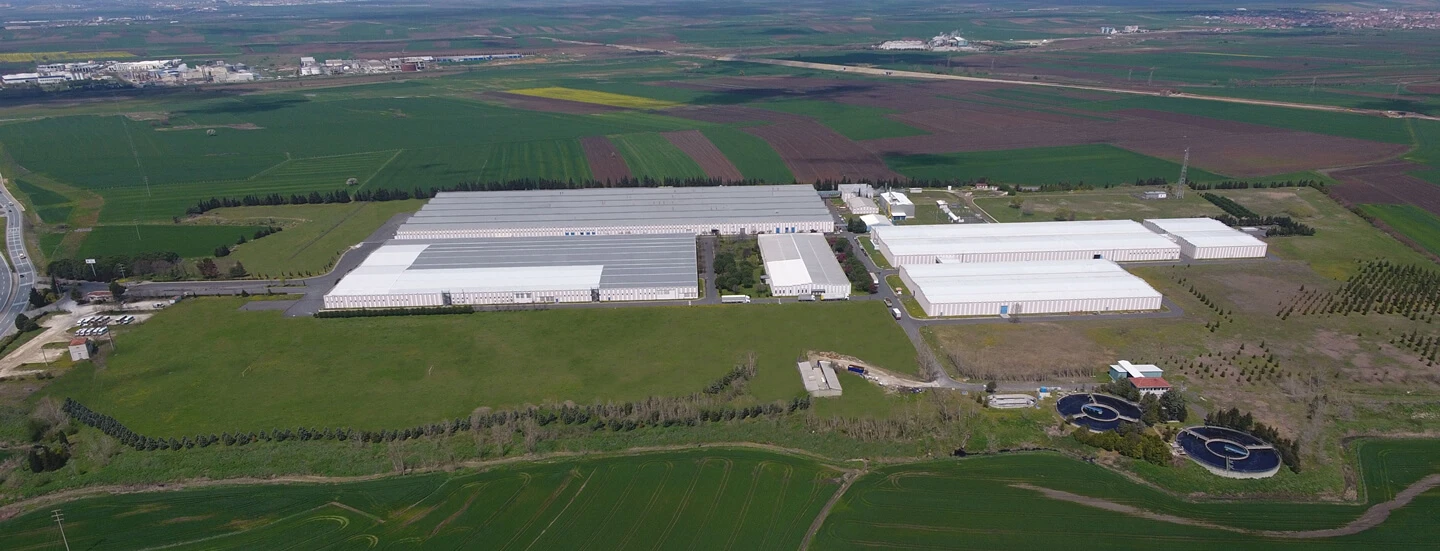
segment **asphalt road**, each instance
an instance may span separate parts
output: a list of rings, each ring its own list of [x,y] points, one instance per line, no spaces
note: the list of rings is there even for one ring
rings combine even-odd
[[[1,270],[6,299],[0,336],[7,336],[15,332],[14,320],[20,314],[29,309],[29,295],[36,276],[36,271],[26,252],[24,241],[24,225],[23,208],[4,185],[0,185],[0,204],[4,209],[6,224],[6,243],[9,255],[7,269]]]

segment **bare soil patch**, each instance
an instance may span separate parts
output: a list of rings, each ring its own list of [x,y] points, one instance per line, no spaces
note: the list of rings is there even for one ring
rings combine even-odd
[[[616,181],[627,178],[632,175],[623,158],[609,140],[603,136],[591,136],[580,139],[581,144],[592,173],[592,177],[598,181]]]
[[[669,132],[662,134],[667,140],[695,160],[705,172],[708,177],[728,181],[738,181],[744,178],[736,166],[705,136],[699,130],[686,130],[688,131]]]
[[[1352,203],[1410,204],[1440,216],[1440,186],[1410,175],[1409,172],[1421,169],[1419,165],[1403,161],[1397,161],[1372,166],[1332,172],[1331,176],[1343,183],[1334,189],[1334,193],[1343,199]]]
[[[744,130],[765,140],[776,150],[788,166],[798,182],[813,182],[819,180],[837,180],[845,178],[868,180],[897,179],[901,176],[892,172],[879,156],[857,143],[842,136],[819,122],[807,121],[745,128]]]
[[[593,114],[624,110],[621,108],[612,106],[571,101],[565,100],[499,92],[485,92],[482,97],[496,101],[508,107],[536,111],[570,114]]]

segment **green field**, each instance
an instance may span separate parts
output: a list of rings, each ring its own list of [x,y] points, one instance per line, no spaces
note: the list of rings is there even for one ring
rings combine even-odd
[[[17,178],[13,180],[17,189],[26,199],[26,201],[45,224],[56,224],[65,222],[74,208],[70,203],[69,199],[60,194],[53,191],[39,186],[22,178]]]
[[[735,128],[725,127],[714,127],[700,130],[740,171],[746,179],[758,179],[773,183],[794,183],[794,176],[779,155],[768,143],[758,137]]]
[[[977,180],[985,177],[994,183],[1027,184],[1084,183],[1098,185],[1133,183],[1134,179],[1158,177],[1173,180],[1178,177],[1181,168],[1178,164],[1132,152],[1109,145],[1088,145],[925,155],[896,155],[885,157],[890,168],[910,178],[945,180]],[[1188,176],[1193,181],[1220,180],[1224,177],[1192,168]]]
[[[1423,248],[1434,254],[1440,255],[1440,217],[1412,205],[1369,204],[1360,206],[1364,212],[1378,219],[1416,242]]]
[[[639,178],[647,177],[656,179],[673,178],[705,178],[705,173],[697,163],[684,152],[672,144],[662,135],[655,133],[641,133],[609,136],[610,141],[620,153],[633,176]]]
[[[510,549],[795,549],[824,504],[839,487],[840,472],[807,459],[746,450],[708,450],[506,466],[448,474],[428,474],[349,484],[210,488],[163,494],[138,494],[88,499],[65,505],[66,533],[74,549],[129,549],[164,546],[178,549],[463,548]],[[7,550],[49,549],[58,536],[47,516],[32,513],[0,525],[7,534]]]
[[[760,401],[792,398],[803,390],[792,359],[807,350],[827,350],[852,355],[907,374],[916,371],[916,352],[878,302],[829,303],[798,308],[786,305],[596,309],[564,309],[470,315],[340,319],[282,318],[279,312],[239,312],[236,299],[204,299],[185,302],[122,335],[123,346],[110,357],[104,370],[82,367],[43,390],[46,395],[75,398],[141,432],[169,435],[302,425],[389,428],[464,416],[479,406],[499,408],[566,400],[584,404],[692,394],[720,377],[752,351],[757,355],[759,371],[749,390]],[[387,337],[354,347],[356,336],[381,334]],[[845,319],[853,331],[835,331],[828,321]]]
[[[212,211],[206,214],[233,224],[254,224],[283,227],[283,231],[247,243],[235,248],[230,256],[217,260],[223,269],[235,262],[241,262],[251,274],[264,277],[280,277],[284,274],[320,273],[326,270],[342,253],[363,240],[396,214],[418,210],[422,200],[316,205],[293,205],[227,208]]]
[[[185,258],[209,257],[219,245],[235,245],[241,236],[249,240],[260,227],[253,226],[140,225],[95,226],[86,236],[75,258],[98,258],[110,255],[128,255],[145,252],[173,252]]]
[[[811,459],[763,451],[715,448],[498,465],[478,470],[420,474],[360,482],[215,487],[101,496],[43,507],[4,522],[8,550],[52,549],[59,536],[49,515],[52,508],[63,510],[71,548],[104,549],[163,547],[178,549],[468,547],[479,544],[495,549],[584,548],[797,549],[825,503],[840,489],[842,471]],[[1075,537],[1102,548],[1142,549],[1159,544],[1176,549],[1419,548],[1440,537],[1440,526],[1430,521],[1440,509],[1440,496],[1433,490],[1416,498],[1377,526],[1350,536],[1282,539],[1151,519],[1050,498],[1017,484],[1027,484],[1236,530],[1317,530],[1346,525],[1369,505],[1393,498],[1396,491],[1426,475],[1440,472],[1440,440],[1366,440],[1355,443],[1364,495],[1358,504],[1273,502],[1194,502],[1136,483],[1111,470],[1053,453],[1021,453],[883,466],[861,474],[826,516],[809,548],[1041,549]]]
[[[1150,511],[1242,529],[1291,531],[1333,528],[1358,517],[1364,507],[1352,505],[1274,503],[1259,501],[1220,503],[1189,503],[1150,487],[1138,485],[1111,471],[1051,454],[1031,454],[1006,457],[989,457],[882,468],[866,476],[846,492],[824,524],[814,545],[816,549],[936,549],[1051,548],[1058,541],[1085,541],[1089,545],[1108,548],[1140,549],[1163,543],[1167,549],[1305,549],[1324,548],[1425,547],[1440,534],[1440,526],[1427,520],[1440,511],[1440,495],[1432,490],[1391,515],[1382,525],[1354,535],[1314,539],[1282,539],[1158,521],[1047,498],[1036,491],[1013,486],[1018,482],[1116,502]],[[1363,442],[1361,455],[1381,458],[1381,465],[1361,464],[1382,471],[1394,468],[1387,463],[1391,453],[1403,459],[1399,468],[1434,474],[1440,465],[1413,460],[1435,449],[1434,441]]]
[[[852,140],[863,140],[928,134],[924,131],[884,116],[897,111],[887,109],[853,105],[817,100],[782,100],[752,104],[756,107],[814,118],[826,126]]]

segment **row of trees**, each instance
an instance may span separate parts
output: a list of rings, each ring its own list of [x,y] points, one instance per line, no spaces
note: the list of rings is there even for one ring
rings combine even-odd
[[[58,259],[49,263],[46,272],[57,278],[73,280],[112,281],[123,276],[140,276],[172,273],[178,268],[182,269],[180,256],[172,252],[146,252],[132,255],[118,254],[99,257],[95,264],[88,264],[82,259]]]
[[[396,308],[370,309],[332,310],[321,310],[312,315],[317,318],[345,318],[432,315],[461,314],[475,313],[475,309],[471,306],[465,305],[450,305],[448,306],[414,307]]]
[[[852,243],[847,239],[835,236],[826,237],[838,261],[855,291],[867,294],[873,292],[873,283],[870,277],[870,273],[855,253]]]
[[[1330,292],[1302,287],[1291,303],[1276,314],[1285,320],[1292,314],[1304,315],[1321,313],[1326,314],[1391,314],[1404,316],[1413,321],[1432,322],[1435,315],[1440,312],[1440,272],[1416,265],[1394,263],[1387,260],[1362,261],[1357,271],[1339,289]]]
[[[1301,465],[1299,453],[1299,442],[1282,436],[1277,429],[1254,420],[1253,416],[1247,412],[1243,413],[1235,407],[1228,410],[1218,410],[1207,415],[1205,419],[1205,425],[1224,427],[1251,434],[1272,444],[1288,468],[1296,473],[1301,472]]]
[[[1265,182],[1252,182],[1240,180],[1227,180],[1216,183],[1204,183],[1188,182],[1186,186],[1193,190],[1202,191],[1214,189],[1218,190],[1237,189],[1270,189],[1281,188],[1310,187],[1323,190],[1326,184],[1317,180],[1302,179],[1298,180],[1275,181]]]
[[[1229,226],[1265,226],[1271,228],[1268,234],[1272,236],[1283,236],[1298,235],[1307,236],[1314,235],[1315,231],[1313,227],[1295,221],[1288,216],[1262,216],[1241,205],[1230,198],[1211,193],[1200,193],[1203,198],[1225,211],[1226,215],[1216,216],[1215,219]]]

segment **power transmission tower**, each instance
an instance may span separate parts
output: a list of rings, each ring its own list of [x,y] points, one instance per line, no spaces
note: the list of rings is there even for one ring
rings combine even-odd
[[[1147,78],[1147,87],[1152,85],[1153,81],[1153,79],[1154,67],[1152,67],[1149,72],[1149,76]]]
[[[1188,162],[1190,154],[1188,146],[1186,147],[1182,163],[1182,167],[1180,172],[1179,179],[1176,186],[1175,195],[1177,199],[1183,199],[1187,184]]]
[[[70,551],[68,544],[68,540],[65,535],[63,528],[63,513],[58,509],[52,511],[52,519],[56,522],[62,537],[62,541],[66,550],[66,551]]]
[[[1312,77],[1312,83],[1310,89],[1310,93],[1314,93],[1318,79],[1318,77]]]

